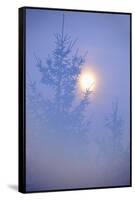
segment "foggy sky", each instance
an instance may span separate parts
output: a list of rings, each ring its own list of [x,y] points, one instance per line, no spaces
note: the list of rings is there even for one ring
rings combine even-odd
[[[104,118],[111,112],[112,106],[112,102],[117,100],[119,104],[119,111],[124,121],[124,134],[123,145],[128,146],[130,134],[129,130],[130,126],[130,53],[130,16],[128,15],[94,13],[90,13],[43,10],[37,9],[26,9],[26,70],[29,74],[32,80],[38,82],[38,87],[39,91],[44,92],[44,97],[51,98],[49,91],[44,89],[44,85],[39,82],[40,78],[40,74],[35,66],[36,64],[35,55],[41,58],[44,63],[47,57],[51,53],[55,46],[55,41],[54,34],[61,31],[62,17],[63,13],[65,17],[65,23],[64,32],[70,35],[73,40],[78,39],[73,50],[79,48],[79,52],[81,55],[88,51],[85,64],[89,68],[93,71],[96,77],[96,89],[92,99],[92,102],[86,112],[88,119],[92,115],[93,121],[91,126],[93,134],[100,137],[102,132],[105,135],[107,131],[104,126]],[[53,189],[87,187],[95,187],[119,185],[124,185],[129,184],[129,153],[125,160],[120,163],[115,165],[113,159],[120,159],[119,154],[112,159],[112,163],[107,164],[108,154],[104,159],[98,154],[100,151],[96,145],[91,142],[90,146],[86,148],[87,150],[87,155],[78,157],[70,152],[63,153],[61,149],[65,148],[56,144],[54,145],[52,141],[44,147],[44,143],[42,144],[42,139],[40,138],[42,134],[42,129],[39,135],[39,141],[36,143],[33,139],[37,140],[33,133],[32,120],[28,118],[28,128],[27,135],[28,163],[27,171],[28,183],[28,190]],[[99,167],[91,162],[97,162],[97,159],[101,160]],[[108,178],[104,179],[105,174],[108,173]],[[72,163],[68,167],[66,163]],[[28,79],[27,74],[25,79]],[[67,159],[64,160],[66,155]],[[100,170],[103,172],[100,174]]]

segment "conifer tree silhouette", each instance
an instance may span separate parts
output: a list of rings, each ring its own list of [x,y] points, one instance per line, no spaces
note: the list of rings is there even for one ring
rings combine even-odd
[[[62,27],[60,33],[55,34],[55,48],[52,52],[52,54],[47,57],[45,65],[41,59],[36,57],[36,65],[41,75],[41,83],[49,87],[53,90],[54,94],[54,98],[50,100],[43,100],[44,102],[43,106],[44,114],[46,117],[48,125],[52,128],[52,124],[55,131],[64,133],[68,134],[69,132],[75,134],[79,134],[83,136],[87,132],[90,122],[86,121],[84,117],[84,113],[86,108],[90,103],[89,98],[92,92],[88,90],[85,91],[81,100],[80,99],[80,103],[73,108],[73,103],[76,97],[76,85],[83,66],[85,62],[86,53],[82,56],[78,55],[79,50],[77,49],[73,54],[73,47],[75,46],[76,40],[73,41],[69,35],[64,33],[65,17],[63,13],[62,20]]]
[[[112,111],[110,115],[105,118],[105,125],[111,132],[113,140],[112,140],[114,144],[115,145],[113,145],[115,149],[121,148],[121,138],[123,131],[123,122],[124,122],[122,118],[119,113],[119,110],[118,101],[116,101],[112,103]]]

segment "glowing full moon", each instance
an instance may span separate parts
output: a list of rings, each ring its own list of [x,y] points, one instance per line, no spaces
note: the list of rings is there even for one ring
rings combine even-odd
[[[85,71],[81,73],[79,83],[80,81],[80,84],[81,90],[85,92],[86,90],[93,91],[95,87],[96,80],[94,74],[93,74],[89,71]]]

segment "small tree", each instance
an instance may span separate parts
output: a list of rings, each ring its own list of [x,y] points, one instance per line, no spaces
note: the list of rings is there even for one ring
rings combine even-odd
[[[118,102],[116,101],[117,102],[113,102],[112,105],[112,110],[111,114],[107,117],[106,116],[105,122],[105,126],[111,131],[113,143],[114,143],[114,147],[120,148],[121,138],[123,131],[123,120],[121,116],[119,115],[119,111]]]
[[[43,63],[41,59],[37,57],[37,65],[36,65],[39,70],[41,74],[41,81],[44,85],[48,86],[53,89],[54,94],[54,98],[47,101],[44,104],[43,110],[48,110],[48,112],[45,112],[46,117],[51,128],[53,123],[54,130],[58,132],[67,133],[81,133],[83,136],[87,131],[89,124],[85,119],[83,113],[84,115],[85,109],[89,103],[89,97],[92,91],[87,90],[84,92],[83,97],[78,105],[73,108],[72,106],[76,96],[76,84],[78,80],[81,70],[85,60],[86,53],[83,57],[78,55],[78,49],[73,53],[72,53],[74,45],[75,45],[76,41],[72,41],[71,37],[64,33],[64,16],[63,14],[62,22],[62,26],[61,33],[55,34],[55,48],[52,53],[52,54],[47,57],[45,65]]]

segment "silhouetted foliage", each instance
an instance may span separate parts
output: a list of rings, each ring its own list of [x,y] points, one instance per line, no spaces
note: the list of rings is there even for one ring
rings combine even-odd
[[[31,94],[29,98],[34,107],[34,112],[41,108],[42,112],[45,117],[41,115],[42,120],[46,120],[45,122],[47,127],[48,126],[55,131],[53,132],[68,134],[79,134],[84,136],[88,129],[90,122],[86,121],[84,114],[86,108],[90,102],[89,99],[91,92],[88,90],[83,94],[79,104],[73,107],[73,104],[76,97],[76,87],[77,83],[81,70],[81,68],[85,62],[86,53],[82,56],[79,55],[79,50],[77,49],[73,54],[73,48],[77,40],[72,41],[71,37],[64,33],[64,16],[63,14],[62,27],[61,33],[55,34],[55,48],[52,52],[52,54],[47,57],[45,65],[40,58],[36,57],[36,65],[41,75],[41,83],[49,87],[53,90],[54,94],[53,99],[44,99],[41,94],[36,91],[35,86],[36,88],[36,83],[30,83],[31,90]]]
[[[121,138],[123,131],[123,122],[124,122],[122,118],[119,113],[119,110],[118,101],[114,102],[112,104],[112,111],[110,115],[105,118],[105,125],[111,132],[113,138],[112,142],[113,141],[115,147],[114,148],[118,147],[117,148],[117,149],[121,147],[120,144]]]

